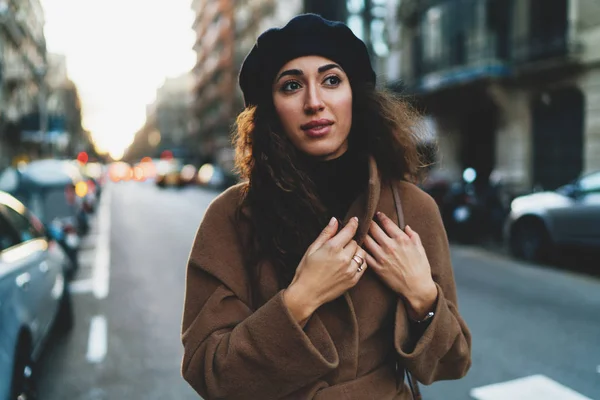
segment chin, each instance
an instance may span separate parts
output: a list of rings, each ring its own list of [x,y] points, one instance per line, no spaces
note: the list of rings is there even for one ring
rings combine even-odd
[[[342,145],[330,144],[322,143],[324,144],[317,144],[309,146],[301,150],[306,154],[312,157],[326,159],[331,158],[335,158],[341,156],[345,151],[341,151]]]

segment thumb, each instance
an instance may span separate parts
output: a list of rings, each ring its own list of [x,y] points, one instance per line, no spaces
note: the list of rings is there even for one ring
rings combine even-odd
[[[336,234],[338,226],[338,222],[336,218],[332,217],[328,224],[319,235],[310,247],[310,250],[313,251],[318,249],[332,237]]]

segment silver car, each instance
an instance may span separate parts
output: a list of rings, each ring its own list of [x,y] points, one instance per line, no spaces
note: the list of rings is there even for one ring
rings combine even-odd
[[[600,247],[600,170],[583,176],[579,179],[554,191],[541,192],[519,197],[513,200],[505,229],[505,234],[513,255],[529,261],[550,261],[556,248],[566,245],[592,247]]]
[[[73,317],[65,273],[69,260],[61,247],[44,232],[43,224],[16,199],[4,192],[0,192],[0,400],[31,399],[33,380],[34,366],[53,327],[70,329],[73,323]]]

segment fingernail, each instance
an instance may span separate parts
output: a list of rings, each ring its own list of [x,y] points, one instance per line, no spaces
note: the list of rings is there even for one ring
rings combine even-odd
[[[329,222],[328,226],[332,227],[335,223],[336,222],[336,218],[334,217],[333,216]]]
[[[379,211],[376,213],[377,217],[381,218],[385,215],[381,212]]]
[[[357,222],[358,224],[359,220],[357,217],[353,217],[352,219],[356,221],[354,222]]]

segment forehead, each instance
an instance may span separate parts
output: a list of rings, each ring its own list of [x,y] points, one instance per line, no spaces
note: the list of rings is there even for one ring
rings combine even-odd
[[[324,65],[331,64],[340,64],[325,57],[314,55],[309,56],[305,56],[299,57],[289,61],[280,68],[278,74],[284,71],[292,69],[297,69],[302,71],[305,73],[316,72],[318,68]]]

